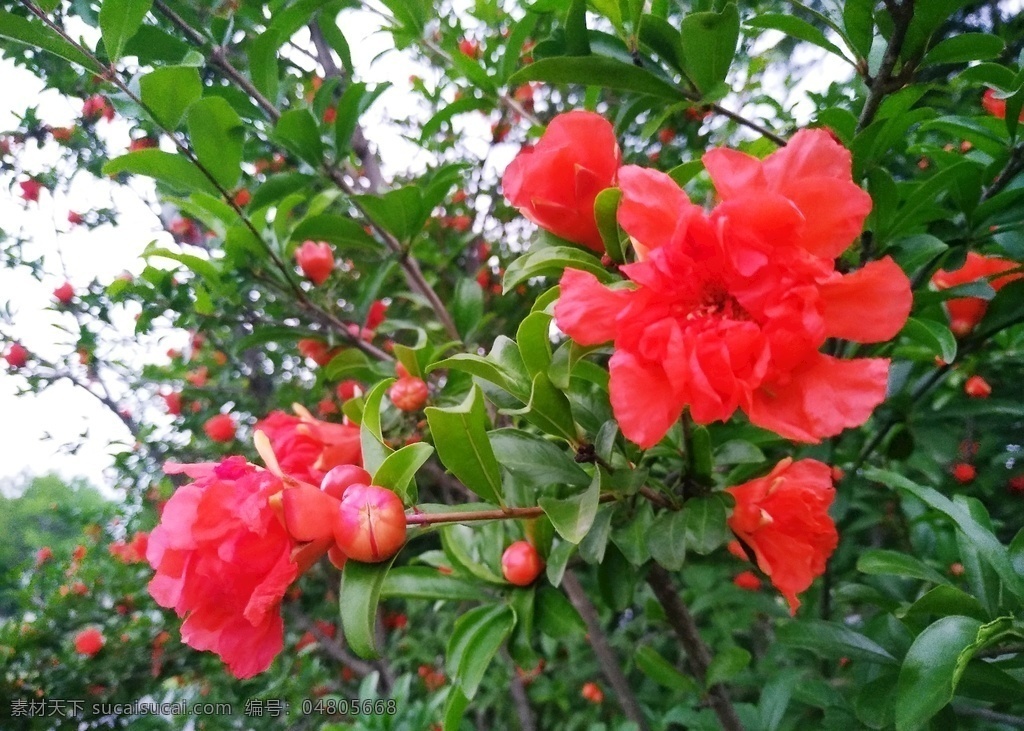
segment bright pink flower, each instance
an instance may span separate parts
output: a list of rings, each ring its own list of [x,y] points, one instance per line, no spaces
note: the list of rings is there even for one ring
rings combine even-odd
[[[985,280],[997,291],[1011,282],[1023,278],[1024,274],[1019,273],[1003,276],[995,276],[1010,270],[1022,267],[1016,261],[969,252],[963,265],[954,271],[940,270],[932,277],[932,284],[940,290],[955,287],[959,285]],[[964,336],[970,333],[983,318],[988,306],[987,301],[979,297],[960,297],[947,300],[945,305],[950,318],[950,329],[958,336]]]
[[[794,136],[795,153],[785,148],[762,162],[742,157],[719,156],[711,166],[715,180],[726,179],[727,200],[706,216],[666,174],[627,165],[618,172],[623,197],[618,214],[620,226],[631,236],[641,261],[620,268],[634,286],[607,289],[590,273],[569,269],[564,273],[555,313],[558,326],[582,346],[612,342],[610,396],[615,415],[626,437],[647,449],[659,441],[687,407],[698,424],[726,419],[741,408],[754,423],[795,441],[814,442],[863,423],[886,394],[888,359],[841,360],[818,352],[828,337],[875,343],[892,338],[902,327],[913,304],[908,278],[888,256],[849,275],[838,274],[830,257],[850,243],[854,234],[851,206],[821,213],[834,229],[815,219],[824,200],[771,188],[784,173],[830,189],[832,195],[856,198],[838,169],[850,156],[824,132],[813,130]],[[738,174],[730,165],[745,169],[752,188],[744,197]],[[857,207],[860,223],[868,208]],[[812,166],[810,150],[821,158]]]
[[[350,424],[336,424],[315,419],[310,413],[302,409],[297,417],[281,411],[273,411],[264,419],[257,423],[255,429],[266,434],[283,472],[312,485],[319,485],[325,474],[338,465],[362,465],[359,428]]]
[[[816,577],[824,572],[827,560],[838,544],[838,536],[834,522],[827,512],[835,496],[829,466],[812,459],[796,461],[786,458],[767,475],[726,490],[736,499],[736,505],[728,521],[730,529],[753,551],[758,566],[787,600],[792,615],[800,605],[797,594],[807,589]]]
[[[75,650],[80,654],[91,657],[98,653],[103,647],[105,643],[105,639],[101,632],[95,628],[88,628],[77,633],[74,639]]]
[[[157,603],[186,618],[181,630],[182,640],[195,649],[217,652],[237,678],[248,678],[267,669],[283,646],[283,624],[278,606],[289,585],[300,574],[300,567],[291,557],[297,543],[288,533],[270,498],[282,490],[282,480],[269,471],[259,470],[240,457],[232,457],[214,465],[165,465],[168,473],[184,472],[196,481],[179,488],[166,503],[159,525],[151,532],[146,557],[157,573],[148,588]]]
[[[556,235],[599,252],[605,251],[594,216],[594,200],[602,190],[615,185],[617,171],[621,161],[621,154],[612,125],[600,115],[586,111],[573,111],[557,116],[549,125],[545,133],[533,148],[523,150],[506,169],[502,181],[505,197],[528,219]]]

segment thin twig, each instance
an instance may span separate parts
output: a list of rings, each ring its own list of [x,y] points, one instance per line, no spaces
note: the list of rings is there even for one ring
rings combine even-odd
[[[877,74],[870,85],[868,96],[858,121],[857,130],[862,130],[871,123],[886,95],[892,91],[893,71],[899,59],[910,23],[913,16],[914,0],[904,0],[902,4],[894,1],[887,2],[894,27]]]
[[[573,571],[567,569],[563,575],[562,587],[570,601],[582,617],[586,625],[589,639],[602,671],[612,688],[626,717],[637,725],[641,731],[646,731],[650,728],[637,700],[604,633],[597,611]]]
[[[693,673],[702,685],[706,684],[708,669],[712,661],[710,650],[700,636],[696,622],[687,607],[681,600],[669,574],[660,565],[652,564],[647,576],[647,581],[665,612],[669,622],[683,646]],[[736,713],[726,688],[720,684],[715,684],[709,690],[709,699],[722,727],[726,731],[742,731],[743,727]]]
[[[436,513],[415,513],[406,517],[406,525],[431,525],[447,523],[453,523],[476,522],[494,520],[527,519],[539,517],[545,512],[539,507],[526,507],[524,508],[512,508]],[[603,503],[616,501],[620,498],[615,493],[605,493],[599,497],[599,502]]]

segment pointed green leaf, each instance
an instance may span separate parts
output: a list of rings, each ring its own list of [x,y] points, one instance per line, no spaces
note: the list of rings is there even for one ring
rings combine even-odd
[[[364,406],[360,430],[360,438],[364,468],[373,475],[394,450],[384,444],[381,428],[381,416],[380,411],[383,398],[389,386],[393,383],[396,379],[387,379],[375,385],[367,394],[364,400]]]
[[[188,129],[192,145],[200,162],[225,189],[230,190],[236,185],[241,174],[244,138],[244,127],[239,116],[225,99],[214,95],[195,102],[188,108]]]
[[[567,541],[577,545],[588,532],[596,517],[600,493],[600,473],[596,472],[589,488],[578,495],[564,499],[559,499],[546,497],[539,500],[539,504],[559,534]]]
[[[152,5],[152,0],[103,0],[99,13],[99,23],[102,36],[107,55],[111,62],[115,62],[120,58],[126,44],[135,35]]]
[[[192,66],[163,66],[141,77],[139,82],[141,99],[157,122],[172,130],[177,128],[187,108],[202,96],[202,84],[198,69]]]
[[[373,484],[394,491],[406,505],[414,501],[410,491],[410,486],[417,471],[429,458],[433,454],[434,448],[428,444],[422,443],[413,443],[405,446],[387,456],[373,475]]]
[[[342,575],[339,601],[341,622],[346,640],[353,652],[360,657],[368,659],[380,656],[376,645],[375,628],[379,598],[388,572],[398,554],[385,562],[373,564],[361,563],[350,559],[345,564]]]
[[[503,504],[500,468],[487,435],[487,417],[482,394],[478,386],[474,384],[468,396],[460,406],[447,408],[427,407],[425,412],[441,463],[468,487],[486,501]]]

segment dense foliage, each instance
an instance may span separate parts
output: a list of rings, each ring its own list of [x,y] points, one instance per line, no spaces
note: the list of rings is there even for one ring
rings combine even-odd
[[[125,495],[116,513],[92,504],[76,539],[53,526],[0,554],[12,583],[0,606],[0,698],[5,728],[61,728],[69,713],[91,727],[297,728],[443,729],[996,729],[1024,727],[1024,392],[1024,148],[1018,129],[1024,103],[1024,19],[1008,3],[959,0],[756,0],[312,1],[24,0],[0,11],[4,55],[83,107],[74,126],[55,127],[30,106],[0,139],[2,181],[38,221],[118,237],[119,209],[68,210],[74,180],[155,181],[154,229],[140,275],[87,283],[25,252],[35,232],[5,230],[4,264],[54,288],[52,308],[69,340],[58,359],[18,322],[18,301],[7,302],[0,325],[8,373],[27,397],[68,380],[117,414],[132,439],[116,449],[111,485]],[[373,28],[387,36],[386,53],[362,67],[360,46]],[[188,345],[155,355],[153,343],[177,333]],[[9,526],[23,510],[5,499],[0,525]],[[389,83],[367,83],[386,64],[398,69]],[[39,516],[32,489],[18,504]],[[131,339],[117,326],[135,316]],[[172,704],[154,714],[137,703]],[[109,133],[127,119],[128,138]]]

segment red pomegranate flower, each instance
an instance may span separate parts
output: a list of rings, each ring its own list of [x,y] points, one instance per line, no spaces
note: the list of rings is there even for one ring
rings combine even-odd
[[[1011,282],[1023,278],[1024,274],[1018,273],[1002,276],[995,276],[1022,266],[1015,261],[969,252],[962,267],[953,271],[939,270],[932,278],[932,285],[941,290],[986,279],[996,292]],[[970,333],[982,319],[987,309],[988,303],[979,297],[960,297],[947,300],[945,304],[950,318],[950,329],[958,336],[964,336]]]
[[[1006,100],[997,98],[995,90],[988,88],[984,93],[982,99],[982,106],[988,113],[1000,119],[1005,119],[1006,115]],[[1019,114],[1019,121],[1024,121],[1024,109]]]
[[[103,647],[105,643],[105,639],[102,633],[96,628],[87,628],[77,633],[74,639],[75,650],[80,654],[91,657],[97,654]]]
[[[964,385],[964,391],[969,397],[976,398],[988,398],[992,392],[992,387],[985,379],[980,376],[976,375],[968,378]]]
[[[590,273],[566,269],[555,314],[558,327],[583,346],[614,341],[615,351],[610,362],[612,407],[625,436],[647,449],[659,441],[687,407],[698,424],[727,419],[740,408],[753,423],[796,441],[813,442],[863,423],[885,396],[889,361],[884,359],[841,360],[818,352],[828,337],[875,343],[892,338],[903,326],[912,304],[909,280],[888,256],[846,276],[835,271],[833,257],[851,242],[868,210],[866,195],[849,181],[850,155],[821,130],[798,132],[791,144],[761,162],[737,153],[714,157],[709,168],[727,200],[706,216],[666,174],[629,165],[618,172],[623,196],[618,215],[621,226],[632,238],[641,261],[620,268],[634,286],[607,289]],[[831,197],[847,202],[826,208],[824,195],[806,193],[792,181],[802,181],[810,189],[827,188]]]
[[[30,177],[28,180],[18,182],[21,189],[21,193],[20,197],[27,202],[38,202],[40,193],[44,186],[38,181]]]
[[[66,282],[52,291],[55,298],[60,303],[66,305],[72,301],[75,295],[74,289],[70,282]]]
[[[296,260],[303,274],[318,286],[323,284],[329,277],[335,265],[333,251],[329,243],[323,242],[305,241],[295,252]]]
[[[621,156],[612,125],[598,114],[584,111],[573,111],[557,116],[550,124],[536,146],[522,151],[506,169],[502,181],[505,197],[528,219],[556,235],[599,252],[605,250],[594,216],[594,202],[599,192],[615,184]]]
[[[247,678],[267,669],[283,645],[283,625],[278,606],[288,587],[301,571],[292,557],[296,542],[288,533],[270,498],[282,490],[282,480],[269,471],[259,470],[240,457],[231,457],[215,465],[180,465],[168,462],[164,470],[170,474],[185,473],[196,481],[179,488],[165,504],[160,524],[150,534],[146,557],[157,573],[148,586],[155,601],[186,619],[181,629],[182,641],[196,649],[217,652],[237,678]]]
[[[319,486],[325,474],[338,465],[361,465],[360,431],[355,425],[330,423],[316,419],[302,407],[294,407],[299,415],[295,417],[282,411],[273,411],[267,417],[256,424],[256,429],[266,434],[283,472],[310,484]]]
[[[781,462],[767,475],[726,490],[737,500],[728,522],[733,532],[753,551],[758,566],[788,601],[792,615],[800,605],[797,594],[807,589],[815,578],[824,572],[827,560],[837,546],[838,536],[834,522],[827,512],[834,498],[830,466],[812,459],[794,461],[789,457]]]

